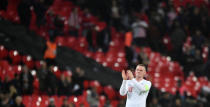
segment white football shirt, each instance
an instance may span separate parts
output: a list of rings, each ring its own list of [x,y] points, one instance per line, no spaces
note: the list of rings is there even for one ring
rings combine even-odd
[[[126,107],[146,107],[146,100],[151,86],[151,82],[144,79],[138,82],[135,78],[131,80],[123,80],[120,90],[120,95],[122,95],[123,96],[127,94],[127,96]]]

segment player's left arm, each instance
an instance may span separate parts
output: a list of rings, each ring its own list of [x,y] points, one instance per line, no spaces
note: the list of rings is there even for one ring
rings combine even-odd
[[[143,91],[146,92],[150,90],[151,86],[151,82],[149,81],[145,83],[141,83],[143,84],[137,82],[134,78],[130,81],[133,83],[134,87],[136,87],[139,91]]]

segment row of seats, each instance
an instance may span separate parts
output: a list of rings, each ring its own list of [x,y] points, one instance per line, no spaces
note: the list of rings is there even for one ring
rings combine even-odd
[[[49,105],[49,101],[50,99],[54,99],[55,103],[55,106],[57,107],[61,107],[61,106],[63,103],[64,98],[67,98],[66,96],[52,96],[50,97],[45,95],[41,96],[35,95],[31,95],[33,96],[23,96],[23,102],[26,106],[27,107],[47,107],[45,106]],[[83,95],[79,96],[69,96],[68,99],[68,102],[71,103],[75,104],[76,107],[80,107],[80,104],[84,104],[85,107],[90,107],[90,106],[87,101],[86,99],[86,95]],[[105,106],[107,100],[105,96],[101,95],[99,97],[99,106],[97,107],[104,107],[104,104]],[[114,100],[110,102],[111,107],[117,107],[117,106],[119,102],[120,101]]]
[[[116,106],[119,102],[119,101],[115,99],[123,98],[125,97],[120,96],[118,91],[117,91],[109,85],[107,86],[102,86],[97,80],[89,81],[91,80],[86,80],[83,82],[84,90],[83,95],[79,96],[70,96],[68,97],[68,101],[73,103],[77,106],[75,107],[80,107],[81,102],[82,103],[86,106],[84,107],[89,107],[89,105],[86,99],[88,93],[90,88],[95,87],[99,96],[99,103],[100,107],[103,107],[107,100],[109,100],[112,106],[112,107],[116,107]],[[17,61],[16,63],[13,63],[13,60],[17,60],[10,57],[8,53],[13,52],[17,52],[14,56],[19,55],[19,57],[25,57],[18,53],[18,51],[14,50],[8,50],[2,45],[1,44],[0,56],[0,75],[1,81],[4,81],[5,77],[9,77],[10,80],[14,79],[14,75],[16,74],[20,74],[22,71],[22,66],[20,65],[24,60]],[[39,81],[37,77],[36,76],[36,71],[31,69],[31,72],[34,78],[34,80],[33,84],[34,90],[33,95],[27,96],[23,96],[23,103],[28,107],[46,107],[49,103],[49,99],[52,98],[53,98],[57,107],[60,107],[63,102],[63,99],[67,96],[58,96],[56,95],[54,96],[40,95],[39,88]],[[59,68],[55,66],[53,70],[53,73],[57,76],[55,77],[60,78],[60,76],[62,73],[66,76],[70,76],[73,74],[69,71],[63,71],[59,70]],[[32,58],[31,57],[27,59],[33,62],[33,69],[39,69],[41,65],[41,61],[32,61]],[[9,61],[7,60],[11,58],[11,65]],[[106,97],[102,94],[104,93],[107,97]],[[31,66],[26,64],[24,65],[27,65],[29,67]]]
[[[197,79],[192,73],[185,81],[183,74],[182,69],[178,63],[176,62],[172,62],[168,59],[165,57],[160,56],[160,54],[152,52],[149,48],[144,48],[144,49],[140,51],[146,52],[150,59],[150,63],[148,67],[148,71],[149,76],[153,79],[151,79],[153,86],[159,89],[164,92],[169,92],[173,94],[177,94],[176,93],[179,89],[178,83],[180,80],[182,84],[181,89],[184,87],[184,90],[188,92],[188,94],[193,96],[196,97],[202,87],[202,86],[206,86],[210,83],[206,77],[200,77]],[[19,74],[20,73],[22,68],[19,64],[22,62],[28,66],[29,68],[32,67],[39,69],[41,65],[41,61],[33,61],[31,56],[30,55],[26,56],[22,56],[15,50],[10,50],[5,49],[5,47],[1,45],[0,48],[0,60],[1,58],[0,65],[0,76],[3,81],[6,76],[6,75],[10,77],[10,79],[13,79],[15,73]],[[104,89],[108,90],[110,91],[105,91],[105,92],[110,100],[116,98],[114,97],[119,96],[117,92],[114,91],[111,87],[111,86],[104,87],[100,86],[98,82],[96,81],[90,82],[85,80],[83,86],[84,85],[85,89],[87,89],[92,86],[96,86],[97,87],[97,91],[100,95]],[[70,75],[72,74],[67,71],[60,71],[55,65],[54,74],[59,78],[62,72],[66,73],[64,74],[66,75]],[[13,65],[10,65],[8,61],[2,59],[7,59],[10,58]],[[38,83],[34,82],[35,87],[38,87]],[[14,56],[18,56],[17,58]]]
[[[186,91],[188,96],[192,96],[196,98],[198,95],[203,86],[205,86],[210,87],[210,80],[209,82],[207,77],[196,77],[192,71],[188,77],[187,77],[185,82],[183,84],[181,88],[180,88],[182,92]]]
[[[148,65],[149,75],[151,76],[153,85],[154,86],[164,92],[169,92],[173,94],[176,94],[176,91],[179,91],[181,93],[187,92],[187,95],[192,96],[196,98],[198,95],[200,91],[203,86],[207,86],[210,87],[210,82],[209,82],[207,77],[200,77],[198,78],[192,73],[189,75],[185,81],[184,76],[182,68],[177,62],[170,61],[170,57],[161,56],[159,53],[153,52],[152,52],[150,48],[145,48],[143,51],[148,55],[150,60],[150,64]],[[179,81],[182,85],[180,86],[178,85]]]

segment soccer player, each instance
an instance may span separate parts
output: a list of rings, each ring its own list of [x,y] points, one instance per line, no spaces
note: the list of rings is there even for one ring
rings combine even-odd
[[[135,79],[133,73],[132,74],[131,70],[127,70],[127,72],[126,74],[124,69],[122,72],[122,76],[123,80],[120,90],[120,95],[124,96],[124,95],[128,94],[127,95],[126,107],[146,107],[146,99],[148,95],[151,86],[151,82],[144,79],[144,77],[146,73],[146,67],[144,65],[140,64],[136,66],[135,73]]]

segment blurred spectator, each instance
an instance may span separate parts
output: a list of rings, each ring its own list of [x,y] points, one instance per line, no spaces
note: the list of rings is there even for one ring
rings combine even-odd
[[[206,95],[210,95],[210,85],[208,86],[203,86],[201,90],[202,93]]]
[[[0,99],[1,103],[0,101],[0,107],[10,107],[10,98],[8,93],[0,93]]]
[[[20,78],[22,90],[22,94],[24,94],[28,95],[33,93],[33,81],[34,79],[31,73],[26,65],[24,65],[22,71],[20,75]]]
[[[8,0],[0,0],[0,12],[2,10],[6,11],[7,10]]]
[[[10,107],[25,107],[25,106],[22,102],[22,97],[21,96],[17,96],[15,99],[15,103]]]
[[[46,23],[45,25],[49,31],[48,30],[50,38],[51,39],[55,39],[56,36],[63,35],[64,33],[64,20],[61,16],[54,14],[54,12],[50,10],[46,13],[45,19],[46,17]]]
[[[21,87],[22,89],[21,85],[20,76],[19,74],[15,74],[15,78],[11,81],[12,85],[14,85],[14,86],[16,89],[18,95],[22,94],[21,93]]]
[[[131,18],[128,12],[127,14],[125,13],[121,15],[121,23],[124,30],[125,28],[125,30],[130,28]]]
[[[49,104],[48,107],[56,107],[55,104],[55,99],[54,98],[50,98],[49,100]]]
[[[124,42],[126,47],[130,47],[132,45],[133,35],[132,30],[131,32],[129,28],[125,34],[125,42]]]
[[[76,70],[73,75],[74,75],[73,80],[74,85],[73,90],[73,91],[75,95],[81,95],[83,91],[84,87],[83,88],[83,83],[85,79],[84,76],[85,73],[84,70],[83,71],[80,67],[76,67]]]
[[[45,84],[47,87],[47,94],[50,95],[55,95],[56,94],[57,84],[57,79],[54,73],[53,74],[54,70],[53,71],[54,67],[55,66],[49,66],[49,68],[47,72],[46,81],[45,79]]]
[[[68,95],[66,96],[72,95],[73,91],[73,87],[72,78],[71,76],[66,76],[66,78],[64,74],[61,74],[60,79],[58,85],[58,95]]]
[[[136,19],[131,26],[132,26],[133,36],[134,44],[138,45],[139,46],[147,46],[148,42],[147,44],[147,38],[146,40],[147,36],[147,33],[146,28],[148,28],[148,25],[144,20]]]
[[[69,107],[76,107],[74,103],[72,102],[70,102],[69,105]]]
[[[176,99],[175,102],[176,103],[172,106],[177,107],[182,107],[181,100],[180,99]]]
[[[152,100],[152,103],[148,105],[150,106],[148,107],[161,107],[161,106],[158,101],[158,99],[154,97]]]
[[[180,22],[175,21],[173,26],[174,28],[170,35],[169,35],[171,39],[172,47],[172,55],[170,55],[174,58],[176,58],[176,60],[180,61],[181,56],[181,52],[182,46],[186,38],[186,34],[185,33],[182,29],[179,23]]]
[[[64,33],[64,19],[60,16],[53,13],[53,11],[48,11],[45,17],[46,18],[46,22],[45,26],[47,27],[49,31],[48,31],[49,33],[50,38],[49,36],[50,39],[55,39],[56,36],[63,35]]]
[[[203,62],[202,56],[200,51],[201,50],[197,49],[196,48],[195,53],[194,60],[195,58],[194,64],[195,66],[198,65],[202,64]]]
[[[98,23],[97,23],[95,27],[96,33],[96,39],[97,47],[98,49],[102,49],[103,52],[107,52],[108,50],[109,43],[111,39],[110,28],[105,22],[100,22]]]
[[[208,56],[207,59],[208,57],[207,61],[203,66],[204,71],[203,69],[204,75],[205,75],[209,78],[210,78],[210,74],[209,76],[210,72],[209,74],[210,68],[210,51],[208,52]],[[210,49],[210,44],[208,42],[208,49],[209,51]]]
[[[31,9],[30,11],[31,6],[31,2],[27,0],[21,0],[18,6],[18,16],[19,14],[21,24],[22,24],[28,28],[30,24],[31,18],[32,14],[31,16]]]
[[[9,89],[10,93],[9,91],[9,96],[10,100],[11,100],[15,99],[17,95],[17,91],[15,87],[12,85],[11,85]]]
[[[118,106],[116,107],[124,107],[125,105],[125,101],[126,103],[125,99],[121,99],[119,102]]]
[[[197,72],[195,73],[196,75],[197,76],[199,77],[205,74],[202,73],[204,72],[200,70],[200,67],[202,67],[202,65],[204,61],[203,61],[201,53],[199,49],[197,49],[196,48],[195,53],[193,60],[193,64],[190,66],[192,66],[192,70],[193,69]]]
[[[43,26],[45,22],[44,17],[45,14],[47,9],[45,5],[44,6],[44,1],[48,1],[46,0],[38,0],[35,2],[34,3],[33,7],[34,5],[34,11],[36,15],[36,23],[39,28],[42,24]]]
[[[126,59],[128,63],[128,65],[132,65],[133,53],[132,47],[131,44],[132,46],[133,35],[131,31],[129,30],[131,29],[127,30],[127,32],[125,34],[125,40],[124,45],[125,43],[125,49]]]
[[[98,107],[99,105],[99,96],[97,92],[97,88],[95,87],[93,87],[89,90],[88,90],[87,94],[88,92],[87,96],[87,100],[91,107]]]
[[[89,47],[88,48],[89,51],[95,51],[96,49],[96,32],[94,26],[95,25],[93,25],[88,28],[90,29],[87,29],[87,36],[86,37],[88,44]]]
[[[163,25],[161,21],[161,18],[159,16],[155,16],[158,17],[159,18],[158,21],[154,21],[150,23],[148,30],[148,35],[149,41],[148,41],[152,50],[157,51],[163,51],[162,46],[163,48],[162,44],[163,46],[162,41],[162,34],[161,29],[162,31],[161,27],[163,27]],[[153,14],[155,15],[155,13]]]
[[[145,64],[143,65],[148,65],[149,63],[149,59],[146,53],[142,52],[141,51],[138,57],[138,63]]]
[[[190,17],[189,21],[189,25],[192,32],[193,31],[197,29],[200,29],[201,28],[202,18],[201,20],[202,17],[201,16],[200,9],[196,7],[194,7],[192,12],[191,12],[189,17]]]
[[[9,76],[6,76],[4,80],[1,85],[2,85],[1,88],[2,92],[7,93],[9,92],[9,88],[11,84],[10,79],[9,81]]]
[[[111,40],[110,27],[111,26],[107,26],[100,32],[98,32],[97,38],[98,46],[99,50],[101,48],[103,52],[107,52],[109,47],[109,44]]]
[[[148,10],[149,6],[149,1],[145,0],[141,0],[142,7],[141,10],[142,12],[146,12]]]
[[[167,24],[168,29],[169,31],[172,27],[173,30],[172,26],[173,28],[174,22],[177,16],[175,11],[174,8],[170,7],[169,12],[167,14],[167,19],[168,17]]]
[[[197,99],[199,103],[200,107],[203,106],[204,107],[205,104],[205,106],[208,105],[208,99],[207,101],[208,93],[206,93],[202,90],[201,90],[197,98]]]
[[[49,35],[50,37],[48,38],[55,38],[56,34],[55,36],[55,27],[54,22],[55,24],[55,18],[56,16],[52,10],[48,10],[46,13],[45,17],[46,21],[45,26],[48,30]]]
[[[185,102],[184,106],[191,107],[197,107],[198,105],[197,99],[196,101],[193,97],[189,96],[187,96],[185,100]]]
[[[48,68],[47,70],[47,65],[45,61],[41,61],[41,65],[40,69],[37,70],[37,76],[39,80],[39,85],[41,93],[42,92],[46,92],[47,91],[46,87],[47,87],[45,83],[46,83],[47,72]]]
[[[68,98],[66,96],[63,100],[63,103],[61,107],[69,107],[68,100]]]
[[[204,43],[204,37],[201,32],[201,31],[197,29],[195,32],[195,35],[192,36],[192,44],[194,44],[196,49],[197,49],[201,50]]]
[[[162,97],[162,99],[161,97],[159,101],[161,105],[161,107],[171,107],[172,106],[171,102],[171,98],[169,93],[164,93]],[[166,102],[167,102],[167,103],[166,104]]]
[[[110,14],[111,12],[112,24],[116,29],[118,32],[121,26],[121,21],[120,23],[121,19],[120,21],[120,15],[119,8],[117,2],[117,0],[112,0],[112,5],[111,10]]]
[[[187,75],[188,74],[190,70],[191,70],[193,69],[189,66],[192,66],[194,58],[193,59],[195,51],[195,47],[193,44],[192,46],[190,45],[186,47],[183,55],[184,60],[183,58],[184,62],[183,60],[185,75]]]
[[[88,33],[91,32],[91,29],[93,25],[92,21],[91,23],[93,17],[90,12],[88,8],[86,8],[85,7],[84,12],[82,19],[82,25],[81,25],[83,30],[82,33],[83,36],[87,37]],[[90,33],[91,35],[93,34],[91,33]],[[90,38],[91,40],[93,39],[91,38]]]
[[[70,14],[69,21],[69,26],[70,30],[68,31],[70,31],[70,35],[75,36],[77,37],[78,35],[78,30],[80,29],[81,17],[79,14],[79,9],[78,8],[74,8],[71,12]]]
[[[50,38],[50,40],[47,40],[46,43],[46,49],[44,54],[44,58],[46,61],[48,66],[51,65],[56,65],[55,58],[56,58],[57,50],[57,44],[55,43],[53,38]]]
[[[54,32],[54,36],[52,37],[55,37],[59,35],[63,35],[65,33],[63,32],[64,26],[64,20],[61,16],[57,15],[56,14],[54,21],[54,25],[55,27]]]

